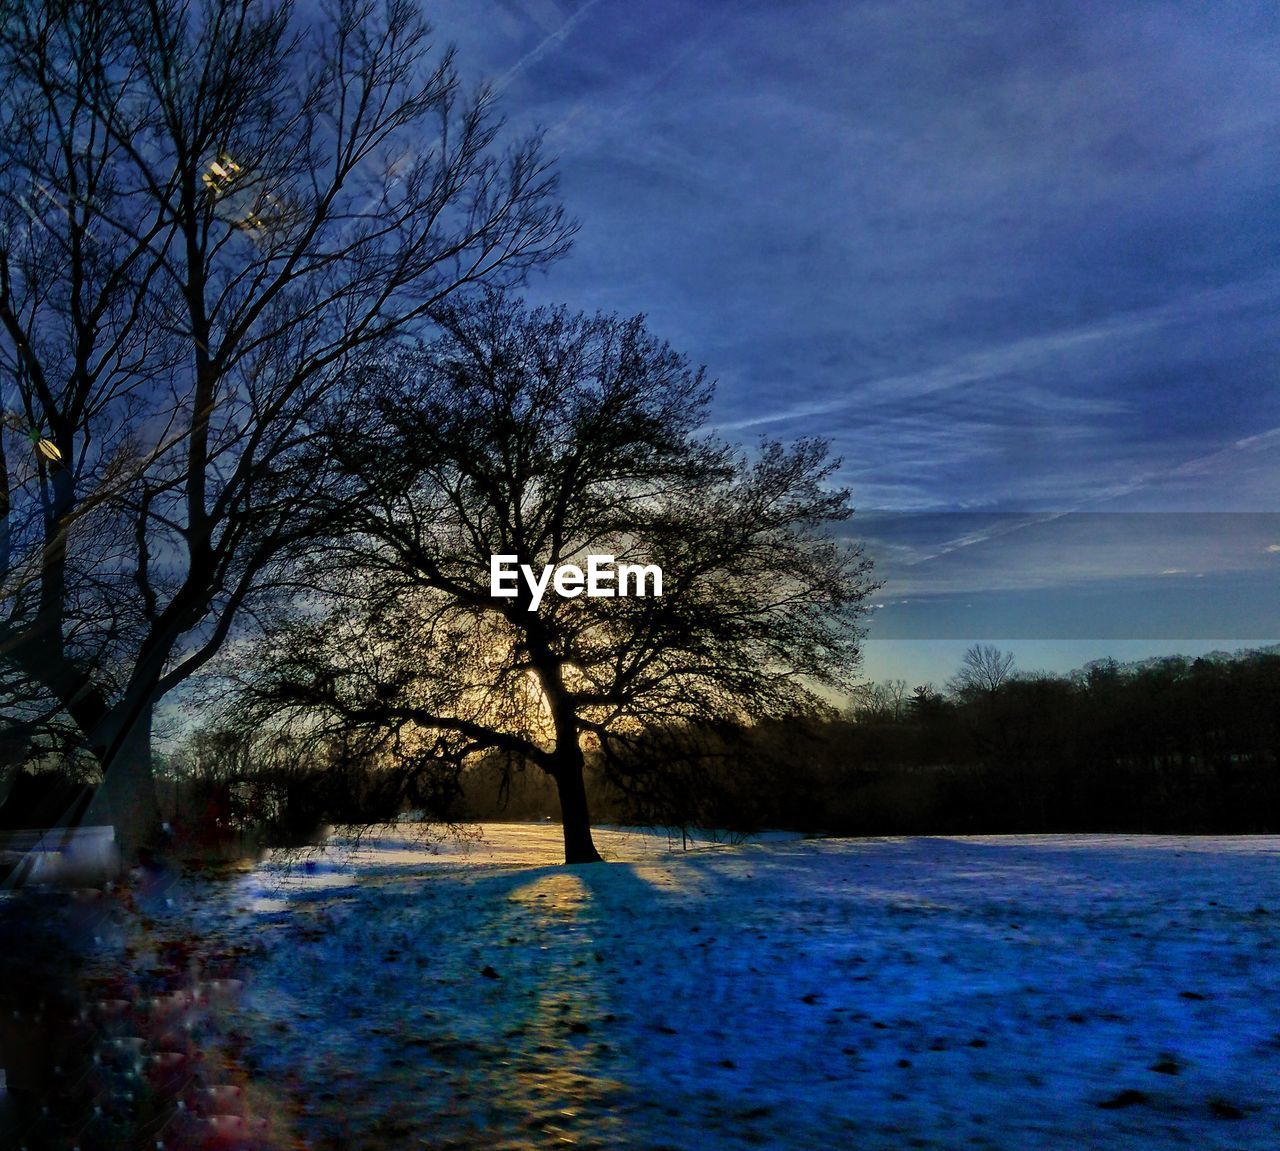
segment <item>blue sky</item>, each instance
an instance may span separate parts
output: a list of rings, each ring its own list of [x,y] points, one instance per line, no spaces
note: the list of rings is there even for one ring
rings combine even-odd
[[[859,513],[852,522],[888,580],[871,624],[867,673],[945,680],[969,639],[1008,640],[1024,667],[1070,668],[1097,656],[1227,648],[1280,639],[1280,387],[1280,10],[1270,3],[809,3],[456,0],[427,6],[442,40],[456,41],[465,76],[495,80],[513,129],[541,125],[560,160],[564,200],[583,225],[573,253],[530,285],[531,298],[648,315],[651,326],[717,378],[716,425],[737,440],[822,434],[832,440]]]

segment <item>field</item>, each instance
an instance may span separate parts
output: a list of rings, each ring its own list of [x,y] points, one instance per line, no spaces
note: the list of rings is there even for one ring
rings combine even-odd
[[[424,846],[402,830],[296,859],[272,859],[228,879],[139,884],[115,935],[100,935],[98,960],[153,964],[186,939],[192,995],[186,1030],[208,1046],[180,1113],[166,1122],[166,1147],[218,1136],[254,1146],[473,1148],[1029,1148],[1272,1148],[1280,1146],[1280,838],[1033,837],[767,841],[674,850],[665,835],[602,830],[596,838],[609,866],[558,867],[558,829],[548,825],[485,825],[481,838]],[[175,1046],[152,1022],[148,1051]]]

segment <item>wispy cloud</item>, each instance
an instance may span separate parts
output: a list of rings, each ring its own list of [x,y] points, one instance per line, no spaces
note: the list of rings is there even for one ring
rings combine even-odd
[[[853,6],[836,0],[705,6],[657,0],[640,10],[620,0],[568,4],[511,0],[511,26],[487,26],[470,0],[443,0],[444,11],[505,87],[517,122],[543,125],[562,158],[564,195],[583,225],[572,256],[528,289],[539,298],[649,314],[651,325],[719,379],[714,426],[729,437],[824,435],[832,440],[859,508],[1015,510],[1024,514],[987,529],[938,521],[932,536],[888,546],[895,570],[920,576],[963,566],[969,588],[1017,580],[1145,572],[1166,587],[1217,570],[1213,562],[1098,536],[1075,558],[1032,547],[1068,513],[1089,509],[1216,510],[1271,508],[1280,485],[1280,276],[1280,215],[1272,144],[1280,128],[1280,31],[1263,0],[1233,5],[1231,19],[1198,4],[1058,6],[965,0]],[[1252,540],[1254,562],[1273,562],[1272,537]]]
[[[495,92],[503,92],[518,75],[565,43],[593,8],[598,4],[600,0],[584,0],[569,16],[558,23],[548,33],[537,45],[523,55],[492,85]]]

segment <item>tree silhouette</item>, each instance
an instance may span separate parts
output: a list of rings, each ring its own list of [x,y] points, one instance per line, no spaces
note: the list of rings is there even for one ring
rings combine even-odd
[[[334,516],[345,516],[351,535],[343,553],[324,556],[310,578],[328,591],[329,612],[319,617],[312,602],[278,637],[273,659],[255,659],[252,675],[260,701],[309,713],[315,721],[394,732],[402,749],[463,756],[495,749],[542,768],[559,791],[567,862],[596,861],[583,783],[584,749],[598,749],[622,786],[640,786],[663,765],[618,754],[654,727],[826,711],[820,687],[849,688],[858,662],[858,622],[871,589],[870,562],[828,530],[850,515],[846,493],[824,486],[835,467],[821,443],[765,444],[755,459],[702,431],[712,390],[700,371],[648,333],[640,320],[533,310],[492,292],[441,317],[446,335],[432,347],[386,359],[365,372],[359,416],[339,412],[328,447],[350,478]],[[513,598],[491,596],[490,557],[508,554],[533,567],[586,562],[589,553],[662,568],[662,596],[566,597],[550,592],[537,601],[523,581]]]
[[[965,652],[960,668],[949,685],[952,691],[961,695],[994,693],[1009,681],[1013,673],[1014,655],[987,644],[975,644]]]
[[[59,702],[103,767],[102,808],[130,849],[158,824],[149,763],[154,704],[218,653],[234,622],[273,593],[291,557],[314,544],[330,470],[322,455],[308,451],[320,409],[339,391],[354,359],[427,315],[462,284],[512,279],[565,249],[571,231],[553,199],[554,177],[533,138],[501,152],[491,96],[463,98],[450,52],[434,53],[414,4],[338,0],[322,14],[246,0],[31,3],[7,4],[0,30],[0,357],[6,425],[0,437],[0,658]]]

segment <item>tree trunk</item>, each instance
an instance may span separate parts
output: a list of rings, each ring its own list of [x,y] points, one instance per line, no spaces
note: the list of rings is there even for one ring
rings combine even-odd
[[[561,662],[543,630],[535,621],[526,634],[526,642],[550,711],[555,731],[555,749],[545,767],[556,783],[560,803],[566,864],[602,862],[593,842],[584,781],[584,758],[579,741],[580,735],[574,700],[564,684]]]
[[[151,759],[152,707],[148,705],[141,710],[128,730],[94,744],[102,763],[103,779],[85,817],[84,823],[110,823],[115,830],[116,842],[122,861],[127,864],[136,860],[141,849],[158,841],[160,837],[161,823]]]
[[[551,773],[556,782],[561,809],[566,864],[590,863],[602,861],[593,841],[583,775],[584,759],[580,747],[575,743],[557,749],[555,769]]]

